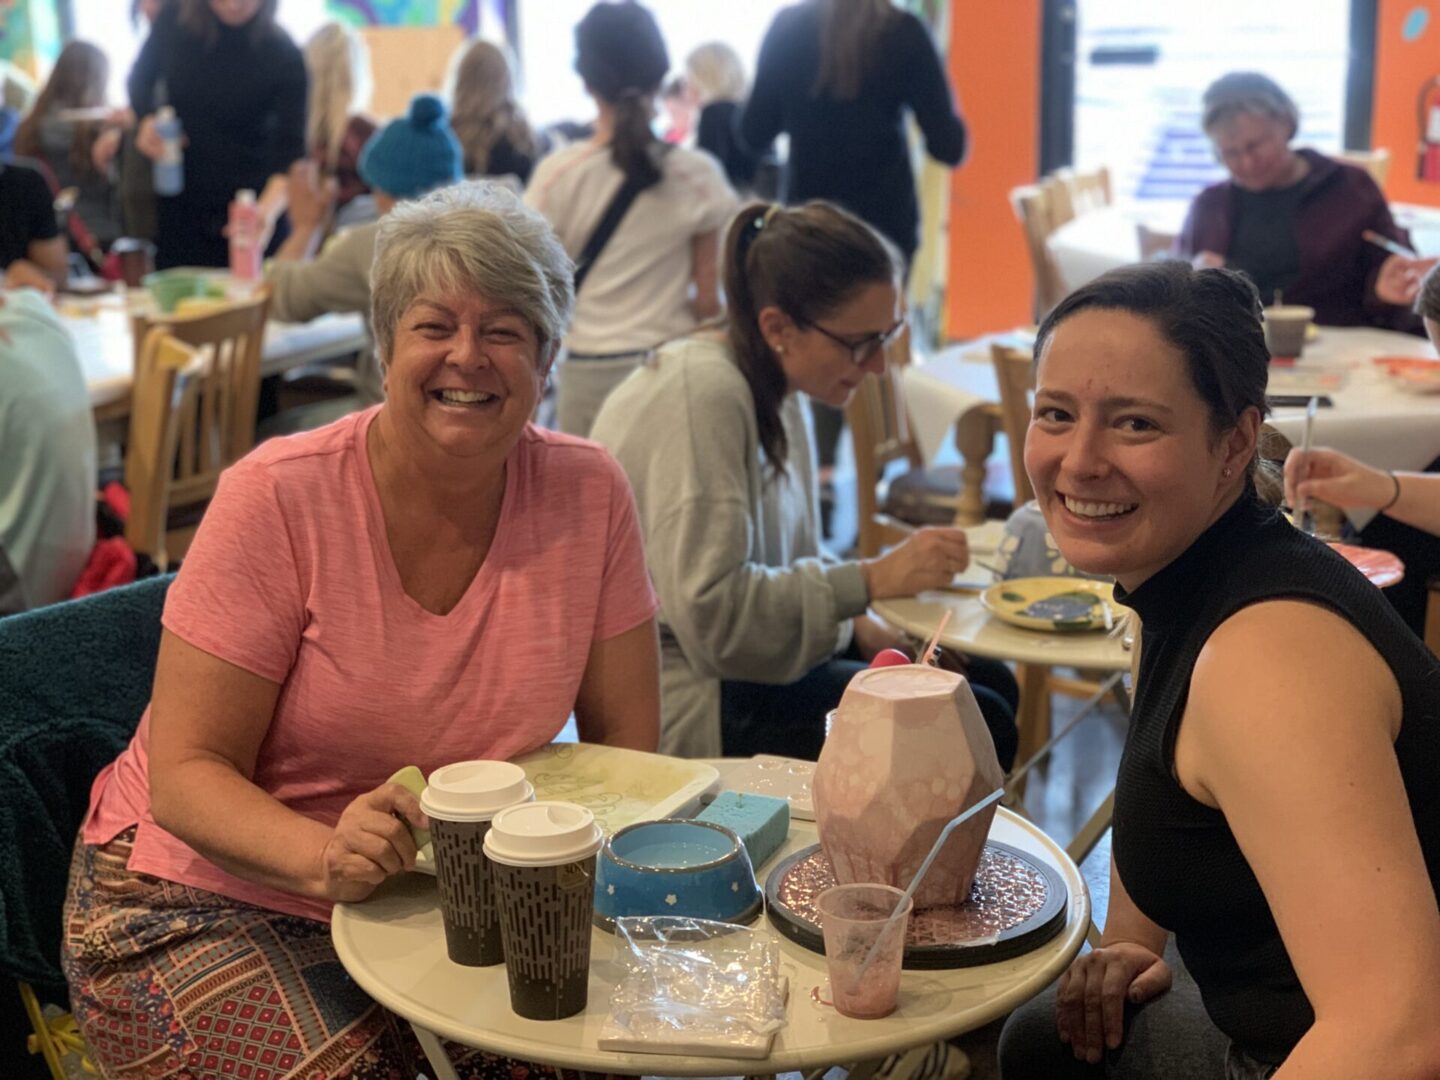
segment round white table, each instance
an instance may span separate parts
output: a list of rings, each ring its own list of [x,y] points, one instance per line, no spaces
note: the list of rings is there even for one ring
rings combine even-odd
[[[777,937],[790,989],[786,1026],[777,1034],[771,1055],[763,1060],[601,1051],[595,1043],[613,990],[622,975],[612,934],[594,930],[588,1008],[578,1016],[556,1021],[527,1021],[511,1011],[504,967],[472,968],[456,965],[447,958],[435,879],[414,873],[394,879],[363,904],[335,906],[331,934],[340,961],[362,989],[382,1005],[412,1023],[440,1080],[455,1076],[435,1036],[510,1057],[571,1068],[636,1075],[710,1076],[762,1074],[881,1059],[893,1053],[960,1034],[1001,1017],[1038,993],[1063,971],[1083,944],[1090,919],[1089,895],[1077,868],[1061,848],[1034,825],[1001,808],[992,826],[991,837],[1038,856],[1059,870],[1070,894],[1065,926],[1048,942],[1020,958],[950,971],[905,971],[896,1012],[881,1020],[852,1020],[813,999],[812,990],[826,987],[825,959],[778,935],[763,918],[755,924]],[[780,857],[817,842],[814,823],[793,820],[788,843],[757,874],[762,880]]]
[[[917,596],[871,602],[871,608],[883,619],[921,641],[929,641],[947,611],[951,617],[939,639],[941,645],[972,655],[1044,667],[1071,667],[1090,671],[1123,672],[1130,667],[1131,654],[1124,644],[1125,626],[1121,624],[1112,632],[1049,633],[1015,627],[996,618],[980,602],[977,591],[925,591]]]

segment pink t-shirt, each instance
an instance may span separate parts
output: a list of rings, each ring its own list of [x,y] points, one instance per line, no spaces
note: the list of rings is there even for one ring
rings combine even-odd
[[[301,436],[267,442],[226,472],[166,601],[163,625],[182,640],[282,686],[252,777],[256,784],[296,812],[332,825],[348,803],[410,763],[426,772],[459,759],[509,759],[547,743],[561,730],[573,706],[591,645],[634,628],[656,612],[631,491],[624,474],[603,449],[592,443],[528,426],[506,463],[506,488],[492,548],[462,599],[447,616],[432,615],[406,594],[390,555],[382,511],[366,451],[366,433],[378,407]],[[138,825],[130,869],[287,913],[327,920],[332,905],[246,882],[222,870],[157,825],[149,812],[148,708],[130,745],[95,781],[83,839],[99,845]]]

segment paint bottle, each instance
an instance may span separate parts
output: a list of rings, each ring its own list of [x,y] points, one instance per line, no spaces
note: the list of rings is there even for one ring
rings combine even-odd
[[[166,105],[159,108],[155,115],[155,129],[163,144],[162,154],[153,163],[153,184],[156,194],[163,196],[178,196],[184,189],[182,130],[179,118],[171,106]]]

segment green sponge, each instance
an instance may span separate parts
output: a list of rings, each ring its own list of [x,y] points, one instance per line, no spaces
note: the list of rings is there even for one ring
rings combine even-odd
[[[388,782],[398,784],[410,791],[419,800],[427,785],[424,775],[418,767],[411,765],[402,768],[390,777]],[[422,848],[430,843],[430,831],[410,826],[407,821],[407,826],[412,834],[417,849]]]
[[[789,834],[790,810],[788,800],[763,795],[724,791],[698,815],[696,819],[725,826],[736,832],[746,847],[753,868],[758,870],[783,844]]]

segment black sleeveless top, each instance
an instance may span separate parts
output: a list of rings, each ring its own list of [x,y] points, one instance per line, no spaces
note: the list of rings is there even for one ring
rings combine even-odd
[[[1347,619],[1372,643],[1395,675],[1403,698],[1403,719],[1395,750],[1432,885],[1440,881],[1440,665],[1371,583],[1326,545],[1302,533],[1248,492],[1182,555],[1127,596],[1119,587],[1115,593],[1143,619],[1142,653],[1131,727],[1119,768],[1113,814],[1113,855],[1124,887],[1143,914],[1172,933],[1214,1023],[1240,1047],[1261,1062],[1280,1064],[1313,1023],[1314,1012],[1297,978],[1264,895],[1221,812],[1190,798],[1174,775],[1174,749],[1196,659],[1212,632],[1234,612],[1260,601],[1288,598],[1317,602]]]

